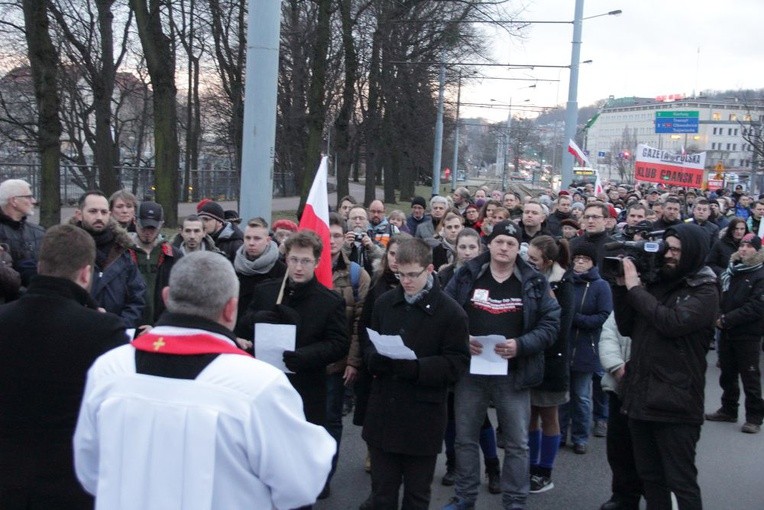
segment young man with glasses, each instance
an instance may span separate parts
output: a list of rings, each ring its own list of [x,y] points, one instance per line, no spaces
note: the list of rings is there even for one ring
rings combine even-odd
[[[327,390],[326,381],[326,366],[347,356],[349,347],[348,330],[344,301],[341,297],[318,282],[315,277],[316,266],[322,253],[323,245],[318,235],[311,231],[303,230],[292,234],[284,243],[287,269],[285,278],[266,281],[255,287],[250,304],[245,315],[238,323],[236,329],[237,336],[249,340],[254,340],[254,350],[257,355],[257,338],[253,338],[255,323],[292,324],[297,326],[295,350],[284,352],[283,359],[286,366],[292,373],[287,374],[290,381],[302,398],[306,418],[309,422],[325,426]]]
[[[0,183],[0,242],[8,247],[12,262],[13,269],[20,274],[22,287],[27,287],[31,278],[37,271],[37,261],[41,244],[45,231],[41,226],[27,222],[28,218],[34,215],[34,208],[37,202],[32,193],[29,183],[19,179],[10,179]]]
[[[441,449],[445,433],[447,396],[448,387],[466,370],[469,360],[467,315],[459,305],[441,291],[434,277],[431,251],[427,243],[420,239],[404,239],[398,244],[396,258],[398,267],[396,273],[400,286],[384,294],[375,302],[370,328],[381,334],[401,336],[405,345],[414,351],[416,359],[393,359],[378,353],[371,342],[367,341],[364,350],[367,367],[374,376],[362,435],[370,450],[373,493],[373,508],[398,508],[399,487],[403,483],[403,509],[429,509],[430,491],[437,456]]]

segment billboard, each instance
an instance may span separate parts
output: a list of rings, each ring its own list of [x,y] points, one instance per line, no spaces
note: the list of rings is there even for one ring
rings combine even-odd
[[[635,162],[635,179],[639,181],[661,183],[665,185],[700,188],[704,180],[705,152],[689,154],[678,154],[641,144],[637,147]]]

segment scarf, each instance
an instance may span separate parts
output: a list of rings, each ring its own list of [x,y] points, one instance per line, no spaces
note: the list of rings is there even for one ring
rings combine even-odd
[[[748,265],[740,260],[732,258],[726,270],[722,273],[720,277],[722,288],[722,292],[728,292],[732,277],[739,274],[754,272],[761,268],[764,264],[760,262],[754,265]]]
[[[273,267],[278,260],[279,256],[278,247],[274,241],[270,241],[268,245],[262,254],[254,260],[247,259],[245,248],[243,244],[236,252],[234,262],[234,268],[236,272],[245,276],[250,276],[268,273]]]
[[[409,296],[404,293],[404,297],[405,301],[409,304],[413,304],[422,299],[432,288],[434,284],[434,278],[432,272],[428,276],[427,282],[422,290],[413,295]]]
[[[104,230],[98,232],[87,230],[95,241],[96,247],[96,265],[100,268],[105,268],[105,265],[108,260],[109,254],[115,237],[112,229],[107,226]]]

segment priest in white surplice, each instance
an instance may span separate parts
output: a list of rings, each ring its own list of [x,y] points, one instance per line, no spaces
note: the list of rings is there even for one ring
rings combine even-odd
[[[100,357],[90,369],[74,441],[76,473],[85,489],[96,496],[96,510],[151,510],[288,509],[312,504],[324,486],[337,445],[324,428],[305,422],[301,399],[281,371],[257,360],[237,348],[231,331],[236,322],[238,282],[232,265],[215,253],[197,252],[180,259],[174,267],[163,295],[168,309],[154,328],[128,345],[113,350]]]

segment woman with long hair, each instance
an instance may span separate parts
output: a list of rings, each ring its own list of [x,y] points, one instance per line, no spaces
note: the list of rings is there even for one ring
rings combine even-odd
[[[573,305],[574,293],[572,279],[569,269],[570,257],[568,242],[563,239],[556,239],[546,234],[532,239],[527,252],[527,261],[546,277],[561,308],[560,330],[554,344],[545,350],[544,378],[541,384],[531,390],[531,416],[529,430],[529,452],[531,467],[531,493],[537,493],[546,491],[554,487],[551,477],[560,442],[559,406],[566,403],[569,398],[569,377],[568,342],[573,316]]]
[[[741,218],[736,217],[731,220],[719,239],[713,245],[706,260],[706,264],[719,276],[727,269],[732,254],[736,252],[739,246],[741,240],[749,231],[745,220]]]

